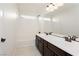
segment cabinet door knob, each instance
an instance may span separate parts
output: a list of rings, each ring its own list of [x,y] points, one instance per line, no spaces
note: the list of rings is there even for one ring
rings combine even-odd
[[[5,38],[1,38],[1,42],[5,42],[6,39]]]

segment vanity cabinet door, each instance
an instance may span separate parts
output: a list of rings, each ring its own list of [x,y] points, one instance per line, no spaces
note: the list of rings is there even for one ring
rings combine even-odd
[[[39,48],[39,40],[37,39],[35,39],[35,44],[37,48],[38,50]]]
[[[51,56],[51,52],[45,45],[44,48],[44,56]]]
[[[48,48],[48,43],[45,39],[44,41],[44,56],[54,56],[56,54]]]
[[[49,42],[48,47],[51,51],[54,51],[55,55],[60,56],[65,56],[65,52],[52,44],[51,45]]]
[[[38,46],[39,50],[39,52],[40,52],[42,56],[43,54],[43,50],[44,52],[43,47],[43,43],[39,41],[39,48]]]
[[[55,53],[45,46],[44,47],[44,56],[55,56]]]
[[[45,40],[36,35],[36,46],[39,51],[42,56],[43,54],[43,40]]]
[[[39,49],[39,39],[37,35],[36,36],[35,42],[37,49]]]

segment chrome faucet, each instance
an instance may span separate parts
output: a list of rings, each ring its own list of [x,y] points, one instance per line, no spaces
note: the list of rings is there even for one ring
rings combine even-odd
[[[68,37],[64,37],[65,39],[65,41],[71,42],[72,39],[70,35],[66,36]]]

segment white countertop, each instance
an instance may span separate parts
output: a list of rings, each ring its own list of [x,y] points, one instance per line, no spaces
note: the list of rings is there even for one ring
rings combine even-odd
[[[36,34],[39,36],[52,44],[65,51],[72,55],[77,56],[79,56],[79,42],[74,42],[76,41],[69,42],[65,41],[65,39],[64,38],[60,38],[52,35],[45,35],[44,33],[42,34]]]

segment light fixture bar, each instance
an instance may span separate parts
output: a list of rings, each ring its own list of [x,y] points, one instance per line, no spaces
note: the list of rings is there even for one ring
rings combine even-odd
[[[46,6],[46,10],[49,12],[51,12],[57,9],[59,8],[57,7],[63,6],[63,3],[50,3],[50,4]]]

